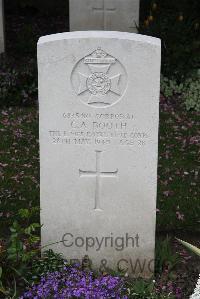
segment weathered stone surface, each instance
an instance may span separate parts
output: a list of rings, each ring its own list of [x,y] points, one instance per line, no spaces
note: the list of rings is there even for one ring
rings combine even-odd
[[[64,254],[69,259],[80,259],[87,254],[92,260],[95,267],[123,268],[133,275],[150,276],[153,270],[156,210],[157,160],[159,103],[160,55],[160,39],[128,33],[97,31],[99,32],[79,32],[59,34],[43,37],[39,40],[38,47],[40,127],[41,202],[42,245],[62,240],[59,244],[52,245],[53,249]]]
[[[140,0],[70,0],[70,31],[95,30],[105,30],[116,31],[133,32],[137,32],[137,27],[139,23],[139,12]]]

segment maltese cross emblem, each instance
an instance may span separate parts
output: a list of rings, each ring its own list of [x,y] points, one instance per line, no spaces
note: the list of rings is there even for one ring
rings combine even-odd
[[[80,61],[78,63],[72,73],[72,83],[77,95],[80,96],[83,102],[88,105],[96,107],[105,107],[111,105],[117,101],[122,96],[124,87],[124,83],[125,71],[122,65],[113,57],[109,55],[99,47],[91,55],[87,56]]]

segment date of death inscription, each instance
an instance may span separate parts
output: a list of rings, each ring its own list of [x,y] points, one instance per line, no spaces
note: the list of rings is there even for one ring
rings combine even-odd
[[[53,128],[48,131],[49,138],[51,143],[55,144],[76,145],[108,145],[133,146],[137,146],[142,147],[146,145],[150,137],[148,132],[142,131],[144,130],[139,130],[135,124],[135,117],[131,114],[101,114],[71,113],[65,113],[61,116],[66,122],[58,128]]]

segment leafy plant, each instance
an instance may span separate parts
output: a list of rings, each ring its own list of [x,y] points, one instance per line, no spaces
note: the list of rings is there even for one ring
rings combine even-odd
[[[150,282],[140,279],[135,281],[128,286],[128,290],[129,298],[139,298],[143,299],[147,298],[151,299],[155,298],[155,295],[153,294],[154,288],[154,284],[151,280]]]
[[[155,284],[155,281],[150,280],[138,279],[139,280],[135,280],[127,285],[128,298],[132,299],[130,298],[137,299],[135,298],[142,299],[175,299],[175,296],[174,296],[168,292],[167,293],[163,293],[161,290],[158,292],[157,292]]]
[[[188,79],[179,84],[178,85],[177,80],[173,79],[169,79],[163,76],[161,76],[161,92],[166,98],[170,98],[174,96],[179,95],[183,101],[184,104],[187,110],[193,110],[200,111],[200,78],[199,76],[195,76]]]
[[[187,110],[193,109],[200,112],[200,76],[196,78],[191,78],[186,80],[184,84],[183,93],[183,99]]]
[[[31,272],[29,276],[29,281],[33,281],[35,282],[40,280],[40,278],[48,273],[53,272],[59,271],[64,268],[63,267],[67,265],[67,261],[63,259],[62,255],[57,253],[54,253],[53,250],[49,249],[51,250],[46,251],[43,253],[41,258],[36,259],[32,265],[31,270]]]
[[[181,84],[179,85],[175,79],[168,79],[167,77],[161,76],[161,93],[167,98],[169,98],[177,94],[181,94],[183,88],[183,84]]]
[[[34,208],[30,209],[20,209],[16,216],[17,220],[15,220],[10,228],[10,234],[8,240],[4,242],[1,242],[0,261],[1,265],[0,272],[0,293],[7,297],[5,298],[15,298],[16,288],[16,283],[19,287],[29,283],[26,277],[30,266],[33,259],[37,257],[39,252],[38,247],[40,238],[39,237],[38,230],[41,226],[37,223],[30,223],[30,221],[35,214],[39,211],[39,208]]]

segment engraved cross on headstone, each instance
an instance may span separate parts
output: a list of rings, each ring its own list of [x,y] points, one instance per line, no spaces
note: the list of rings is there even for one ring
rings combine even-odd
[[[106,30],[107,30],[107,21],[108,13],[111,13],[117,10],[116,9],[115,7],[106,7],[106,0],[103,0],[102,7],[92,7],[92,10],[95,11],[99,12],[103,14],[103,29]]]
[[[95,205],[94,209],[97,210],[102,210],[100,207],[100,178],[103,177],[111,177],[115,178],[117,177],[118,169],[112,172],[102,172],[100,169],[100,163],[101,155],[102,151],[95,151],[96,153],[96,170],[94,171],[84,171],[79,169],[79,173],[80,177],[95,177],[96,179],[95,196]]]

